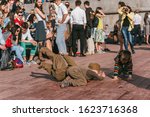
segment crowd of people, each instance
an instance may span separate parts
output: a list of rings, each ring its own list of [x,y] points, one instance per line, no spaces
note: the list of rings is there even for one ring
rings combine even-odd
[[[90,7],[90,2],[85,0],[84,4],[85,10],[81,8],[82,2],[79,0],[75,0],[75,7],[76,8],[72,9],[70,4],[67,0],[64,4],[61,0],[50,0],[49,5],[49,14],[45,14],[43,10],[43,4],[42,0],[36,0],[34,8],[28,14],[23,4],[18,0],[2,0],[0,4],[0,56],[2,56],[4,51],[8,49],[9,53],[15,52],[16,57],[25,65],[36,64],[35,57],[39,55],[39,52],[42,47],[46,47],[50,52],[64,56],[68,55],[74,57],[78,56],[83,57],[94,54],[101,54],[110,51],[106,46],[106,40],[110,38],[110,32],[107,32],[108,26],[107,24],[103,24],[103,20],[106,15],[101,7],[97,7],[95,11]],[[123,2],[119,2],[118,7],[119,19],[115,22],[112,39],[120,44],[120,50],[118,51],[118,55],[115,59],[114,78],[117,79],[121,69],[125,69],[123,64],[127,64],[125,68],[127,72],[130,72],[130,79],[132,76],[132,62],[131,55],[129,50],[134,54],[135,52],[134,47],[137,43],[140,45],[144,42],[149,45],[150,23],[150,16],[147,12],[144,17],[145,29],[144,31],[145,37],[143,41],[141,28],[142,18],[140,15],[138,10],[133,11],[131,7],[127,5]],[[62,87],[65,86],[67,81],[65,81]],[[106,76],[103,73],[102,77]],[[30,53],[27,54],[28,49]],[[131,47],[129,49],[128,45]]]

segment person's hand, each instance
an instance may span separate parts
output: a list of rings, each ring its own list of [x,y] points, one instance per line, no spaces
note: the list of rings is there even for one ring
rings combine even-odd
[[[34,45],[36,46],[37,44],[37,42],[33,40],[29,41]]]
[[[6,47],[2,45],[0,45],[0,49],[5,50],[6,50]]]
[[[62,20],[58,20],[58,23],[61,24],[62,24]]]
[[[105,72],[102,72],[102,77],[105,78],[106,76]]]

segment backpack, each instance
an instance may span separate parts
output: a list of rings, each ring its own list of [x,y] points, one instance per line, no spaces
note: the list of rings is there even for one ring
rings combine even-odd
[[[16,68],[23,68],[23,63],[19,58],[15,58],[12,62],[13,63],[13,67]]]
[[[10,54],[8,51],[9,50],[2,50],[1,52],[0,65],[0,70],[3,70],[8,69],[12,70],[13,68],[11,61]]]

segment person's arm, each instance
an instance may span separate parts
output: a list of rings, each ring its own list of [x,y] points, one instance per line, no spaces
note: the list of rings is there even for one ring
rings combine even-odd
[[[123,8],[125,7],[122,7],[118,9],[118,13],[122,15],[123,13]]]
[[[2,50],[6,50],[6,47],[5,46],[0,44],[0,49]]]
[[[84,14],[84,30],[86,28],[87,20],[85,10],[83,16]]]
[[[60,8],[63,14],[62,20],[57,22],[61,24],[62,24],[62,22],[63,24],[66,19],[68,15],[68,11],[66,7],[67,6],[61,6],[61,8]]]
[[[132,11],[131,13],[127,13],[128,18],[132,21],[133,21],[134,17],[134,13]]]
[[[71,26],[70,24],[71,27],[71,31],[72,33],[73,23],[73,18],[72,13],[71,11],[70,22]]]
[[[46,17],[38,8],[35,8],[36,13],[40,15],[42,18],[43,19],[44,19],[45,21]]]
[[[46,39],[48,39],[53,37],[53,33],[51,32],[50,32],[46,34]]]
[[[27,32],[27,37],[30,43],[34,44],[32,45],[37,45],[37,44],[36,40],[35,42],[31,35],[29,28]]]
[[[103,80],[104,78],[104,77],[95,72],[91,70],[87,70],[86,75],[88,76],[89,80]]]

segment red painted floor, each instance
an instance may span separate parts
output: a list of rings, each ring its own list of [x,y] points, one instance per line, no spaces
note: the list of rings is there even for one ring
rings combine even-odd
[[[97,54],[85,57],[78,57],[74,58],[77,63],[82,67],[87,67],[90,62],[97,62],[101,64],[101,66],[106,73],[107,77],[102,81],[90,81],[87,86],[77,87],[71,87],[62,89],[59,87],[59,83],[55,81],[52,81],[46,71],[37,68],[37,65],[27,66],[21,69],[16,69],[12,71],[0,71],[0,99],[11,99],[16,100],[27,99],[25,100],[32,99],[39,99],[54,100],[58,99],[63,100],[70,100],[75,99],[81,100],[85,99],[100,100],[104,99],[109,100],[123,100],[121,99],[129,100],[133,100],[150,99],[150,46],[145,45],[141,46],[136,46],[136,54],[133,55],[133,61],[134,65],[133,74],[133,78],[134,80],[129,82],[121,80],[119,81],[113,81],[110,77],[113,72],[113,66],[114,62],[113,60],[117,53],[119,49],[119,45],[108,45],[109,49],[113,50],[112,51],[112,52],[101,54]]]

